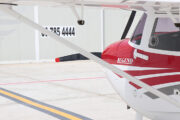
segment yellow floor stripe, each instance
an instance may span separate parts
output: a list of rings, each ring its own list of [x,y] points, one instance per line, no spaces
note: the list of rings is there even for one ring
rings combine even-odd
[[[59,115],[72,120],[83,120],[81,119],[66,113],[60,111],[46,106],[36,103],[32,101],[19,96],[13,94],[2,90],[0,90],[0,93],[8,96],[16,99],[25,103],[35,106],[35,107],[43,109],[51,112]]]

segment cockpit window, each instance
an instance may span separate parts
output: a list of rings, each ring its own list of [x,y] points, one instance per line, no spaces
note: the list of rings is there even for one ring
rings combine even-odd
[[[170,18],[157,18],[155,21],[153,29],[150,40],[149,45],[150,48],[158,49],[162,50],[175,51],[180,51],[180,29],[176,27],[175,26],[173,22]]]
[[[144,28],[147,16],[147,14],[144,14],[138,24],[135,30],[132,38],[131,41],[132,42],[138,45],[140,45],[141,41]]]

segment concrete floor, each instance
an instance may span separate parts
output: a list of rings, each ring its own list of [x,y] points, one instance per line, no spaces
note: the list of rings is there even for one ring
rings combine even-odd
[[[97,64],[91,61],[78,61],[74,62],[54,63],[27,64],[20,64],[4,65],[0,65],[0,88],[14,92],[31,98],[44,103],[76,113],[94,120],[134,120],[135,116],[134,110],[127,110],[126,105],[116,93],[111,86],[106,78],[103,72],[103,68]],[[15,102],[3,96],[0,96],[0,119],[3,120],[55,120],[60,119],[50,115]],[[144,120],[149,120],[145,118]]]

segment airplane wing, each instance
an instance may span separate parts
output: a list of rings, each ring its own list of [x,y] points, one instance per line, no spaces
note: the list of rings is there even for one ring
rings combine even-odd
[[[66,6],[77,5],[82,5],[96,7],[105,7],[118,8],[132,10],[137,10],[146,11],[150,9],[154,10],[157,14],[164,14],[168,12],[170,12],[173,14],[178,14],[180,10],[179,9],[180,5],[180,1],[178,0],[0,0],[0,4],[6,4],[23,5],[40,5],[53,6],[68,5]]]
[[[163,14],[172,13],[170,14],[175,15],[179,14],[180,10],[180,1],[178,0],[110,0],[109,2],[106,0],[85,0],[82,2],[84,2],[83,4],[87,6],[94,6],[103,7],[118,8],[130,10],[134,10],[147,11],[153,11],[157,14]],[[79,3],[80,5],[80,0]]]

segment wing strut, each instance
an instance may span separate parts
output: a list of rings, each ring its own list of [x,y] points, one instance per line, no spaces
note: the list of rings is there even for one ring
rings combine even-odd
[[[173,104],[174,105],[180,108],[180,103],[176,100],[175,99],[170,97],[159,91],[148,85],[134,77],[130,75],[125,72],[124,72],[116,67],[106,62],[90,53],[77,46],[76,45],[61,37],[60,37],[54,33],[47,30],[38,24],[27,18],[15,11],[10,7],[12,6],[0,6],[0,9],[6,13],[14,17],[24,23],[32,27],[32,28],[36,29],[45,34],[46,34],[54,39],[70,48],[79,52],[83,55],[90,59],[96,61],[94,62],[98,63],[103,66],[109,69],[113,72],[118,74],[123,77],[129,80],[134,83],[150,92],[166,101]]]

